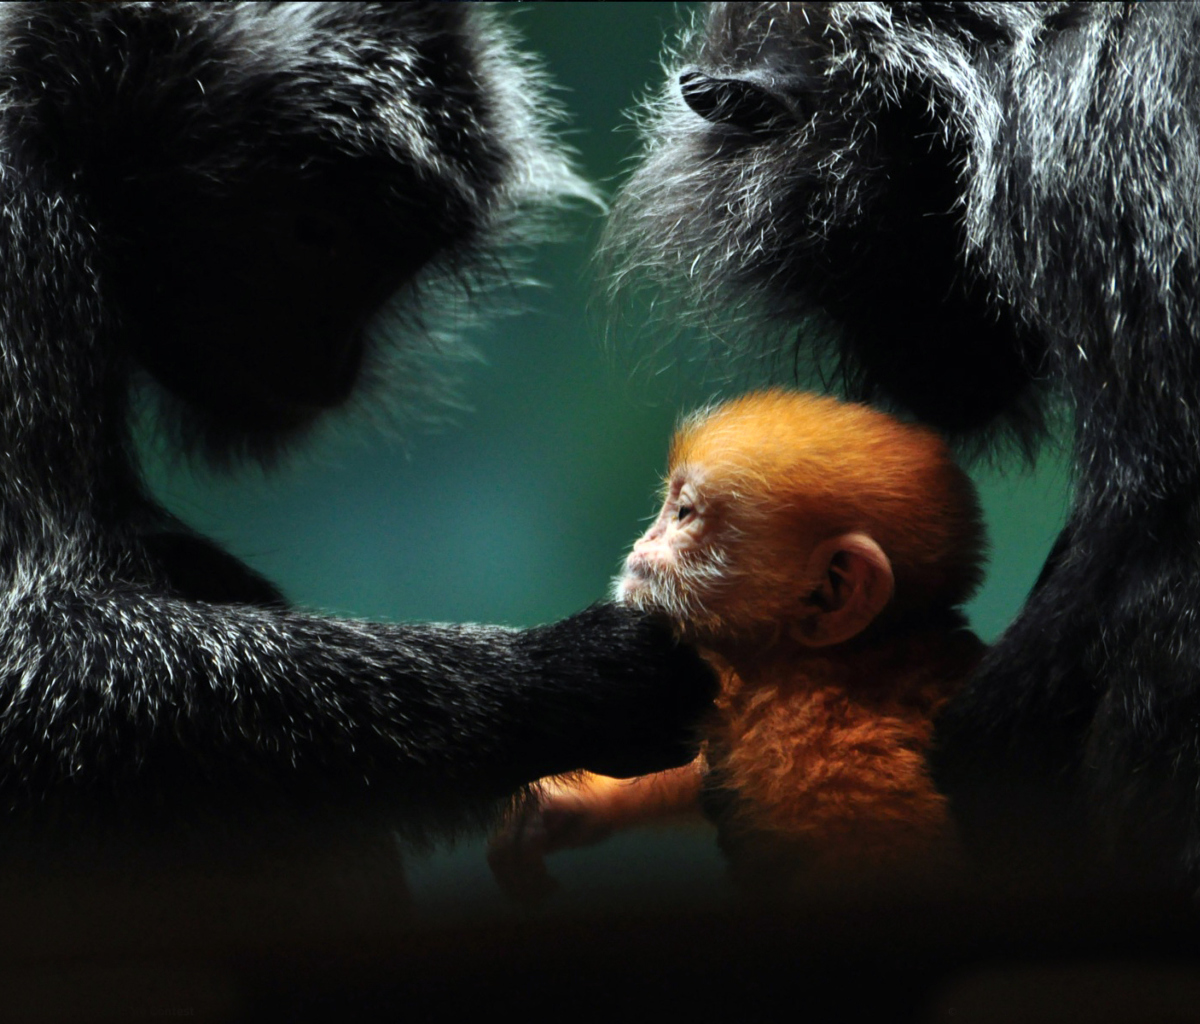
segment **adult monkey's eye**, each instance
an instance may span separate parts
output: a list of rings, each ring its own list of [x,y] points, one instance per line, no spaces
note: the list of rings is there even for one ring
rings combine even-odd
[[[678,80],[682,99],[698,115],[711,123],[725,125],[759,137],[774,135],[784,130],[795,119],[792,110],[780,97],[759,83],[745,78],[718,78],[707,75],[695,69],[682,71]]]
[[[694,507],[689,505],[680,505],[677,511],[677,521],[682,522],[691,517],[694,513]]]

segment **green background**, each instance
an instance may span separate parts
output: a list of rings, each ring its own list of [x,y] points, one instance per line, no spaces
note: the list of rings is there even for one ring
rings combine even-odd
[[[523,311],[467,332],[483,361],[466,367],[462,411],[443,429],[400,437],[363,429],[344,429],[298,460],[268,474],[250,468],[222,477],[167,460],[156,448],[147,452],[151,486],[170,509],[280,584],[295,604],[320,611],[391,620],[475,621],[527,625],[560,618],[602,597],[624,552],[652,511],[669,433],[679,412],[711,396],[717,384],[690,369],[638,374],[606,344],[589,261],[599,228],[599,217],[578,209],[566,217],[567,240],[538,250],[531,271],[542,286],[522,292]],[[569,113],[568,135],[586,175],[611,196],[638,144],[626,115],[638,97],[660,81],[659,54],[685,5],[650,3],[539,3],[505,6],[530,49],[542,55]],[[1061,458],[1048,451],[1035,470],[976,468],[993,545],[988,581],[968,611],[979,635],[992,640],[1016,613],[1062,521],[1069,487]],[[638,891],[665,896],[702,878],[720,886],[720,866],[707,832],[678,831],[616,840],[597,850],[560,855],[553,867],[565,886],[560,901]],[[418,901],[437,912],[498,905],[477,842],[411,865]]]

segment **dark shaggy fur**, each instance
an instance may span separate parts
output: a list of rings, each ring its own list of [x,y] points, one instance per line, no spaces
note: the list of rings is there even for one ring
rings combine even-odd
[[[1029,449],[1040,437],[1048,395],[1064,395],[1074,419],[1075,499],[1069,523],[1024,610],[941,721],[935,769],[978,850],[1076,872],[1097,853],[1118,869],[1163,885],[1200,883],[1200,347],[1200,9],[1191,4],[939,3],[771,4],[713,4],[684,42],[649,123],[649,155],[618,205],[610,242],[623,277],[686,282],[702,309],[729,308],[791,325],[819,309],[850,394],[901,408],[962,438],[1012,436]]]
[[[402,626],[319,618],[286,609],[272,585],[169,518],[144,492],[130,439],[131,388],[149,377],[178,433],[211,455],[268,454],[380,374],[381,303],[409,329],[398,339],[402,363],[431,337],[421,333],[422,296],[471,283],[502,259],[496,248],[563,196],[587,194],[544,131],[542,84],[489,13],[457,4],[11,4],[0,6],[0,782],[4,820],[36,827],[135,824],[158,828],[173,818],[254,808],[378,805],[459,818],[539,776],[587,765],[632,773],[687,759],[686,722],[705,700],[705,670],[660,627],[622,609],[599,605],[562,623],[525,631],[475,626]]]

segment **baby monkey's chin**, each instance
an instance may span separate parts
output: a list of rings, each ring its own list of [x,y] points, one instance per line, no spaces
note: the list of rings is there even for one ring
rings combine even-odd
[[[688,627],[687,616],[681,602],[670,593],[653,575],[645,576],[635,573],[627,572],[613,580],[612,595],[613,600],[640,611],[666,618],[673,626],[679,639],[688,640],[690,631]]]
[[[614,579],[612,590],[612,600],[648,613],[671,614],[673,603],[665,600],[659,582],[650,575],[631,569],[627,566],[625,572]]]
[[[613,579],[611,594],[612,598],[615,602],[623,603],[644,610],[652,610],[650,606],[652,602],[653,588],[646,578],[632,571],[627,567],[625,572]]]
[[[645,561],[634,553],[630,553],[624,562],[621,573],[614,578],[611,591],[612,599],[617,602],[624,603],[646,610],[643,603],[647,600],[652,590],[652,575]]]

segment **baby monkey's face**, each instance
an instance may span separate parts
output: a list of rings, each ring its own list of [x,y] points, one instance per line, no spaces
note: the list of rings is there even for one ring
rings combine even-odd
[[[761,471],[735,474],[725,466],[692,462],[673,467],[667,482],[662,508],[653,524],[635,544],[614,584],[613,598],[644,611],[667,615],[684,639],[725,655],[749,649],[767,651],[784,637],[807,646],[822,646],[857,635],[889,600],[893,589],[890,562],[874,540],[860,531],[841,532],[824,527],[814,501],[781,485],[772,494]],[[741,461],[752,470],[755,465],[747,455]]]
[[[750,539],[757,531],[746,518],[749,508],[720,479],[693,467],[674,468],[666,484],[663,504],[655,521],[635,544],[614,584],[613,598],[643,610],[667,615],[687,639],[705,642],[745,626],[742,606],[758,592],[762,570]],[[762,610],[759,606],[752,617],[756,625],[762,624]],[[776,558],[788,555],[775,552]]]
[[[719,575],[715,561],[715,510],[707,500],[702,483],[693,472],[677,471],[668,479],[662,507],[654,523],[634,545],[625,562],[623,572],[614,582],[614,599],[644,610],[665,613],[681,628],[696,618]]]
[[[903,571],[903,599],[957,603],[968,596],[976,578],[982,537],[973,489],[936,435],[869,409],[821,397],[774,390],[745,396],[684,419],[672,442],[662,507],[655,521],[635,545],[612,589],[615,600],[671,618],[681,637],[731,659],[736,652],[772,650],[778,642],[825,648],[856,637],[889,605],[896,591],[895,558]]]

